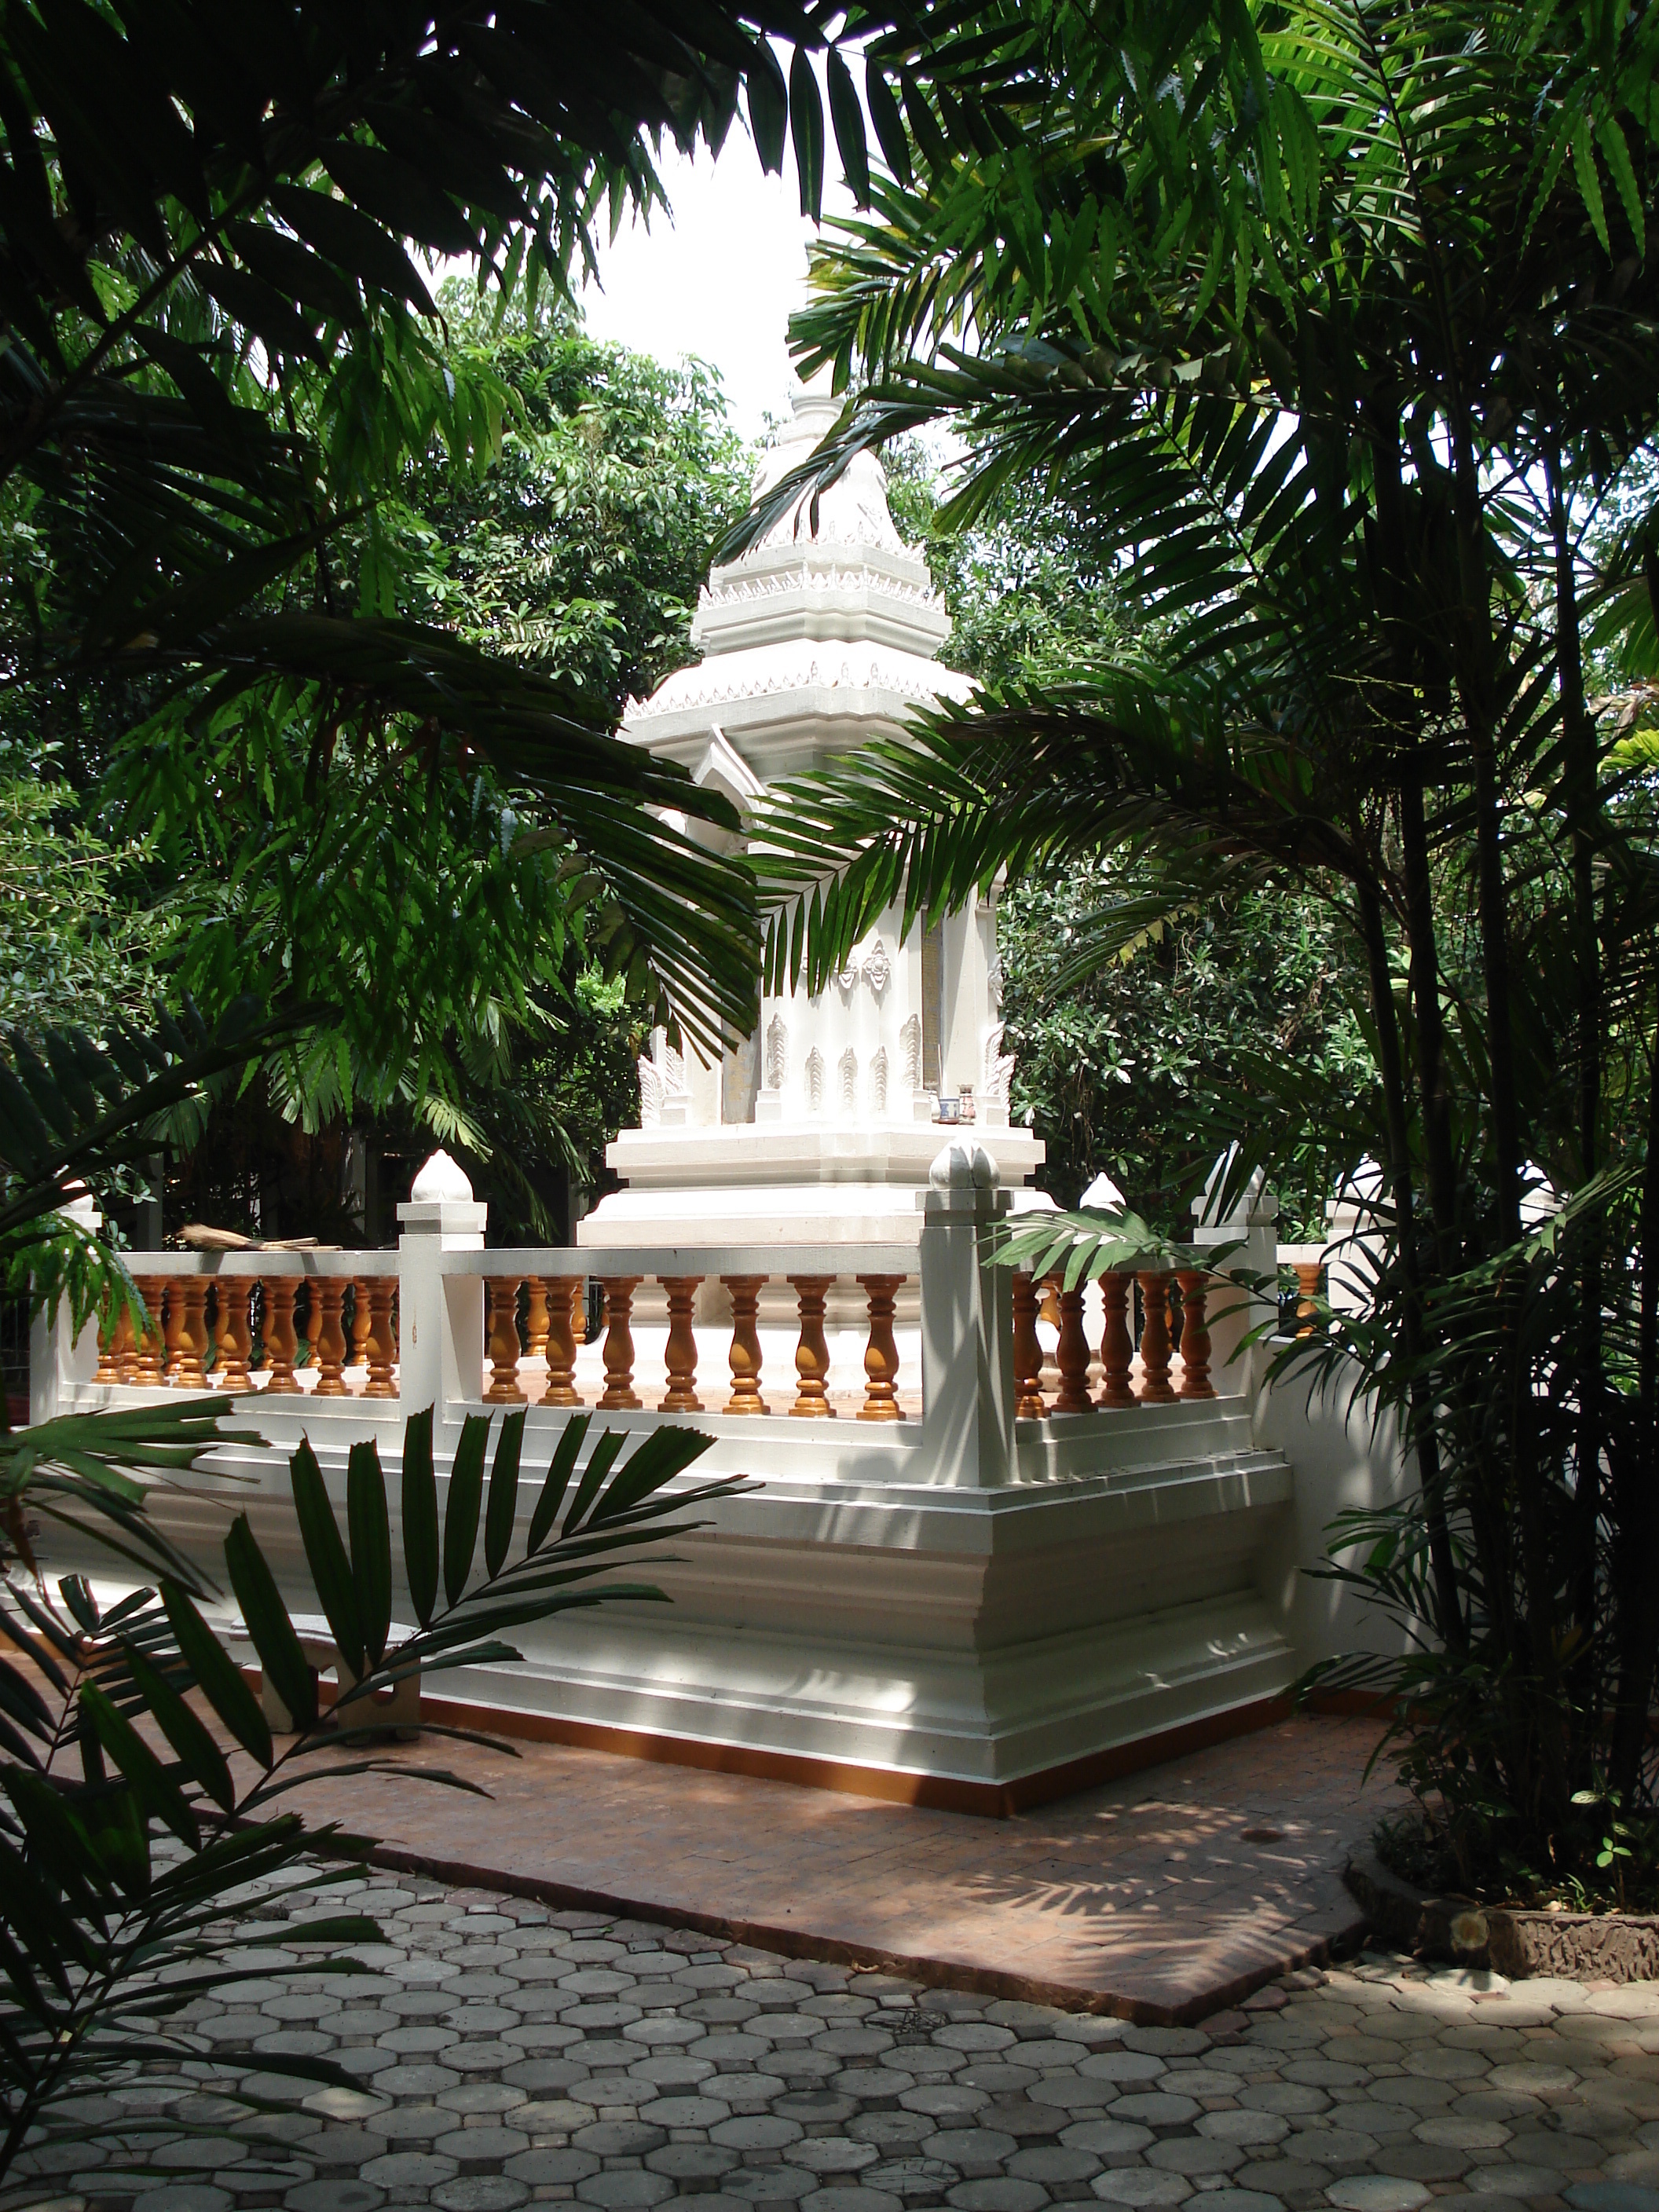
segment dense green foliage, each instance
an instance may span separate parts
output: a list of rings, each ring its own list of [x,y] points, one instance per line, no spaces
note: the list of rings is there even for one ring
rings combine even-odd
[[[427,618],[580,690],[609,718],[689,657],[690,623],[713,545],[747,508],[749,451],[729,425],[716,374],[696,362],[672,368],[617,346],[597,343],[562,317],[529,325],[520,314],[497,318],[454,281],[441,295],[453,331],[449,352],[477,362],[509,397],[497,459],[482,477],[453,470],[441,446],[432,447],[407,483],[404,527],[416,541],[409,562]]]
[[[1651,754],[1659,523],[1651,508],[1659,298],[1658,9],[1516,4],[1483,9],[1364,0],[1143,12],[1128,0],[1061,0],[1040,13],[994,5],[916,66],[935,88],[874,207],[818,258],[817,300],[795,325],[805,367],[830,360],[849,395],[840,429],[747,526],[758,532],[858,451],[944,418],[969,442],[969,465],[940,522],[971,530],[1015,483],[1036,475],[1089,518],[1127,617],[1124,642],[1063,672],[1019,672],[923,739],[789,793],[770,897],[781,924],[812,881],[812,983],[890,899],[927,913],[1011,872],[1115,859],[1120,890],[1077,935],[1056,988],[1090,976],[1158,923],[1261,888],[1310,886],[1340,904],[1364,958],[1354,1006],[1376,1074],[1338,1147],[1383,1163],[1382,1260],[1368,1311],[1308,1340],[1301,1353],[1405,1420],[1421,1486],[1401,1505],[1338,1530],[1347,1571],[1413,1639],[1404,1665],[1350,1671],[1397,1692],[1404,1770],[1467,1881],[1609,1881],[1604,1839],[1653,1799],[1659,1535],[1659,796]],[[1239,1133],[1275,1172],[1332,1114],[1331,1097],[1294,1050]],[[774,972],[793,950],[774,928]]]
[[[1122,957],[1062,986],[1078,932],[1114,892],[1111,866],[1079,864],[1030,872],[1011,888],[1003,899],[999,937],[1005,971],[1005,1048],[1021,1055],[1012,1096],[1016,1119],[1029,1119],[1048,1146],[1042,1185],[1070,1204],[1103,1168],[1138,1211],[1178,1231],[1214,1161],[1246,1124],[1270,1121],[1287,1066],[1298,1066],[1328,1100],[1328,1119],[1302,1122],[1302,1143],[1281,1152],[1277,1179],[1282,1241],[1317,1240],[1324,1236],[1323,1206],[1352,1162],[1342,1154],[1346,1133],[1374,1081],[1374,1068],[1355,1006],[1361,991],[1352,933],[1340,914],[1304,891],[1262,890],[1169,916]]]
[[[1012,1110],[1041,1133],[1048,1149],[1041,1186],[1069,1202],[1103,1169],[1137,1206],[1177,1228],[1213,1162],[1251,1112],[1267,1111],[1287,1057],[1318,1083],[1332,1113],[1282,1155],[1279,1193],[1285,1241],[1323,1236],[1323,1208],[1342,1167],[1342,1136],[1372,1073],[1368,1048],[1352,1008],[1364,987],[1361,951],[1338,907],[1297,891],[1254,890],[1155,921],[1117,957],[1062,987],[1079,929],[1122,891],[1126,872],[1118,860],[1084,855],[1036,867],[1011,885],[1000,905],[999,947],[1004,974],[1005,1048],[1018,1055]],[[939,527],[939,479],[921,442],[911,437],[887,450],[892,507],[902,532],[921,544],[953,623],[940,659],[986,685],[1058,678],[1124,648],[1133,615],[1089,513],[1030,477],[1011,482],[969,531]]]

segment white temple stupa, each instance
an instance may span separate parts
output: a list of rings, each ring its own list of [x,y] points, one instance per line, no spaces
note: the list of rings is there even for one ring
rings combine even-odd
[[[994,902],[988,900],[902,939],[896,909],[884,914],[825,991],[765,995],[757,1033],[716,1066],[671,1049],[660,1030],[641,1067],[641,1126],[622,1133],[606,1156],[625,1183],[579,1224],[578,1243],[592,1247],[653,1242],[678,1247],[744,1239],[854,1243],[915,1233],[917,1198],[944,1138],[969,1118],[1005,1185],[1022,1185],[1044,1158],[1042,1143],[1008,1119],[1012,1059],[1003,1052]],[[919,552],[903,544],[891,520],[880,462],[864,453],[820,500],[816,531],[805,506],[735,562],[713,569],[692,626],[700,660],[668,676],[648,702],[630,704],[623,734],[685,766],[700,785],[716,785],[745,816],[773,783],[902,732],[913,710],[969,694],[969,681],[937,664],[950,624]],[[836,400],[798,386],[792,425],[758,471],[757,495],[805,459],[838,416]]]

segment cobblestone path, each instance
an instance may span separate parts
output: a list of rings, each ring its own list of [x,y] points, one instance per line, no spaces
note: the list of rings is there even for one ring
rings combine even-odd
[[[363,2212],[386,2203],[488,2212],[555,2200],[618,2212],[695,2195],[701,2212],[887,2212],[941,2203],[968,2212],[1038,2212],[1051,2203],[1167,2207],[1198,2197],[1202,2212],[1412,2212],[1431,2199],[1601,2212],[1659,2212],[1659,1984],[1620,1990],[1438,1973],[1370,1954],[1331,1972],[1304,1972],[1197,2028],[1155,2027],[963,1994],[713,1941],[704,1935],[409,1880],[375,1877],[304,1901],[252,1908],[260,1936],[284,1912],[295,1925],[282,1982],[239,1984],[190,2019],[220,2052],[326,2051],[362,2082],[361,2091],[307,2091],[289,2077],[250,2070],[250,2086],[291,2106],[272,2121],[288,2156],[252,2143],[222,2100],[159,2074],[82,2106],[87,2136],[31,2180],[17,2174],[4,2203],[194,2212],[280,2205],[293,2212]],[[377,1971],[343,1978],[307,1973],[303,1918],[347,1901],[380,1919],[389,1942],[360,1955]],[[228,2126],[223,2137],[121,2139],[121,2122],[143,2108]],[[191,2169],[163,2179],[146,2160]]]

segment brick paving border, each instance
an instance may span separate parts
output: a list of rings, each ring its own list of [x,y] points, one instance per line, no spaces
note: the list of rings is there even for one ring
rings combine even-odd
[[[1203,2019],[1291,1969],[1323,1963],[1358,1943],[1364,1923],[1340,1878],[1346,1860],[1400,1798],[1390,1784],[1362,1780],[1377,1733],[1374,1720],[1300,1717],[1025,1814],[997,1820],[533,1741],[465,1755],[465,1771],[493,1793],[489,1803],[410,1781],[307,1793],[307,1809],[376,1837],[378,1865],[576,1909],[699,1929],[718,1939],[895,1972],[919,1984],[1176,2027]],[[410,1763],[451,1764],[454,1750],[441,1742],[411,1748]]]

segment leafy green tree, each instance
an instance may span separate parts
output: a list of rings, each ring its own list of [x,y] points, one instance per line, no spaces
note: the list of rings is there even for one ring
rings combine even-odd
[[[578,688],[610,720],[690,655],[690,624],[712,548],[746,509],[751,457],[728,420],[716,372],[694,361],[673,368],[618,346],[596,343],[563,313],[532,323],[514,311],[499,319],[455,279],[440,295],[452,328],[452,347],[478,363],[507,397],[499,454],[483,476],[453,469],[439,443],[410,477],[404,526],[421,541],[410,562],[427,617],[488,648]]]
[[[1654,10],[1489,6],[1473,40],[1465,9],[1352,0],[1145,15],[1122,0],[1078,1],[1031,17],[1009,6],[976,9],[953,51],[878,41],[876,64],[900,64],[908,134],[866,220],[823,253],[799,346],[852,386],[840,430],[749,526],[763,529],[860,449],[945,416],[971,439],[971,461],[941,520],[971,527],[1011,481],[1038,472],[1091,514],[1136,620],[1125,647],[1060,678],[1014,679],[904,749],[792,794],[773,897],[785,911],[830,867],[808,955],[815,981],[886,900],[929,912],[1007,869],[1115,854],[1132,876],[1075,940],[1069,983],[1176,912],[1270,884],[1319,883],[1340,899],[1360,951],[1378,1117],[1348,1139],[1384,1162],[1386,1255],[1368,1315],[1313,1342],[1310,1353],[1406,1416],[1422,1490],[1406,1507],[1349,1530],[1357,1576],[1420,1640],[1395,1676],[1409,1776],[1467,1881],[1595,1877],[1603,1802],[1630,1809],[1650,1795],[1659,1607],[1649,1567],[1659,1534],[1659,1171],[1655,779],[1586,672],[1586,635],[1626,678],[1651,652],[1659,539],[1650,508],[1597,544],[1597,507],[1650,462],[1659,422],[1651,362],[1659,273],[1647,247],[1659,185]],[[1286,1079],[1251,1135],[1273,1162],[1327,1109],[1317,1085]]]
[[[119,1015],[136,1018],[153,1000],[159,984],[154,958],[165,928],[147,911],[146,852],[141,843],[115,849],[86,825],[77,793],[48,774],[18,772],[0,751],[0,1027],[16,1027],[36,1035],[58,1025],[70,1007],[91,1027],[99,1030]]]
[[[1066,1201],[1105,1169],[1143,1211],[1176,1220],[1246,1115],[1272,1096],[1289,1057],[1322,1087],[1331,1118],[1280,1163],[1280,1217],[1287,1239],[1322,1237],[1324,1206],[1341,1167],[1341,1139],[1372,1069],[1355,1006],[1364,992],[1357,945],[1338,910],[1316,896],[1255,890],[1159,921],[1067,989],[1056,980],[1073,962],[1073,939],[1124,887],[1121,864],[1081,859],[1037,868],[1010,887],[999,908],[1006,1046],[1019,1055],[1012,1106],[1048,1143],[1041,1184]],[[908,437],[884,454],[900,527],[923,547],[953,622],[941,659],[985,684],[1061,676],[1124,647],[1132,623],[1110,556],[1087,512],[1031,477],[1006,484],[970,531],[939,529],[939,476],[921,441]]]
[[[1322,1240],[1325,1203],[1352,1161],[1343,1148],[1375,1083],[1374,1066],[1356,1005],[1364,1001],[1352,937],[1340,912],[1304,889],[1261,890],[1170,915],[1121,956],[1063,989],[1056,980],[1071,960],[1074,938],[1112,894],[1113,870],[1080,861],[1030,872],[1004,895],[999,937],[1005,972],[1006,1048],[1018,1053],[1013,1114],[1035,1127],[1048,1146],[1042,1184],[1068,1203],[1104,1168],[1138,1212],[1177,1228],[1216,1159],[1247,1126],[1270,1119],[1291,1070],[1321,1093],[1326,1118],[1305,1124],[1303,1147],[1280,1152],[1277,1188],[1284,1241]]]
[[[534,846],[555,857],[567,926],[583,916],[611,969],[704,1036],[744,1029],[755,999],[750,901],[745,872],[681,830],[670,815],[734,826],[724,803],[611,733],[580,690],[413,616],[384,501],[434,433],[476,466],[494,456],[503,397],[488,377],[458,377],[443,358],[423,261],[462,256],[530,313],[592,252],[592,225],[661,200],[653,149],[719,145],[744,105],[764,162],[777,170],[793,135],[804,208],[820,204],[826,118],[808,52],[830,42],[808,16],[715,3],[696,15],[653,4],[584,26],[577,60],[562,10],[465,4],[445,13],[309,0],[280,16],[234,16],[196,0],[122,0],[111,9],[19,3],[1,24],[0,485],[9,529],[29,529],[49,556],[42,574],[20,574],[0,646],[0,681],[15,698],[161,757],[192,834],[245,750],[260,757],[278,851],[268,860],[256,838],[235,859],[283,878],[313,857],[292,809],[343,748],[360,781],[359,806],[388,805],[398,780],[476,790],[486,773]],[[839,44],[827,58],[830,116],[842,161],[861,194],[866,162],[863,118]],[[411,944],[398,898],[366,897],[360,920],[380,929],[379,988]],[[355,606],[340,592],[332,549],[349,527],[366,533],[365,591]],[[349,869],[428,859],[406,820],[395,852],[344,854]],[[878,21],[860,8],[842,19],[842,40]],[[767,35],[775,31],[794,49],[787,79]]]

